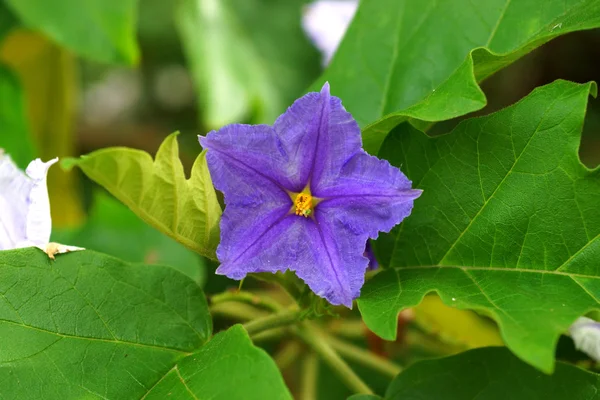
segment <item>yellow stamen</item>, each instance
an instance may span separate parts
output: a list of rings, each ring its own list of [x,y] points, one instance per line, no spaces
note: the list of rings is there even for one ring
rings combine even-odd
[[[295,209],[295,214],[300,216],[309,217],[312,212],[313,203],[313,199],[311,195],[307,193],[297,193],[294,203]]]

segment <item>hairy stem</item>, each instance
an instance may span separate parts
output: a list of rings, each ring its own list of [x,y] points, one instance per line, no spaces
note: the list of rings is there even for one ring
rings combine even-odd
[[[302,400],[313,400],[317,398],[317,390],[318,368],[319,366],[317,357],[315,352],[309,352],[303,359],[301,374],[302,378],[299,398]]]
[[[301,319],[302,311],[296,309],[281,312],[247,322],[244,326],[250,335],[255,335],[258,333],[268,330],[292,324],[299,321]]]
[[[239,302],[262,308],[271,311],[276,312],[280,311],[282,307],[276,302],[268,298],[262,297],[253,293],[241,291],[228,291],[211,296],[211,303],[214,305],[227,302]]]
[[[337,353],[319,331],[306,322],[296,328],[295,332],[309,347],[323,359],[346,385],[352,390],[357,393],[368,394],[373,394],[373,392]]]
[[[370,368],[392,378],[396,377],[402,370],[402,368],[389,360],[364,349],[347,342],[328,335],[327,340],[331,346],[343,356],[348,359]]]

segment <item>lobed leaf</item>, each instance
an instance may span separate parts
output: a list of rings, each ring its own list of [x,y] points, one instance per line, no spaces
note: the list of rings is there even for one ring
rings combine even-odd
[[[161,144],[154,162],[149,154],[140,150],[125,148],[113,148],[101,149],[81,158],[65,160],[64,165],[69,167],[76,164],[91,179],[105,188],[114,196],[126,205],[142,219],[162,232],[200,254],[214,259],[219,237],[218,225],[221,211],[210,177],[204,154],[200,154],[193,165],[190,179],[186,179],[182,165],[179,159],[179,151],[176,138],[177,134],[172,134]]]
[[[135,64],[139,56],[135,33],[136,12],[137,0],[54,0],[50,8],[45,0],[6,0],[7,4],[22,21],[27,26],[41,32],[76,53],[93,60],[102,62]]]
[[[462,400],[467,399],[502,399],[521,400],[541,399],[587,400],[598,399],[597,388],[600,384],[600,376],[564,363],[558,363],[556,370],[552,376],[545,375],[517,359],[504,348],[490,347],[465,352],[458,355],[445,358],[418,362],[397,376],[390,385],[385,396],[385,400],[428,399]]]
[[[482,108],[487,103],[478,83],[552,38],[574,31],[600,27],[600,3],[595,0],[564,1],[560,0],[544,1],[542,7],[539,0],[512,1],[508,0],[427,0],[419,1],[371,0],[362,1],[355,17],[329,68],[312,88],[319,88],[324,81],[329,81],[334,94],[342,98],[345,106],[364,129],[363,134],[365,149],[373,154],[377,153],[387,133],[394,127],[408,118],[430,121],[439,121],[454,118]]]
[[[204,295],[199,287],[187,277],[168,267],[135,265],[89,251],[83,251],[62,255],[53,262],[37,248],[0,252],[0,334],[3,339],[0,343],[0,376],[2,397],[15,399],[130,398],[138,399],[180,360],[205,343],[211,334],[212,324]]]
[[[247,400],[278,399],[292,399],[290,394],[274,362],[265,351],[253,345],[247,333],[241,325],[236,325],[226,331],[215,335],[211,341],[197,352],[181,360],[145,395],[144,399],[149,400],[155,399],[160,400],[169,398],[193,400],[203,398],[218,400],[243,399]]]
[[[431,138],[407,124],[400,125],[385,141],[381,154],[406,172],[423,194],[416,202],[412,215],[400,226],[378,240],[376,249],[384,265],[394,268],[380,273],[365,285],[358,303],[366,324],[381,337],[392,340],[395,336],[397,315],[400,310],[418,304],[427,292],[436,291],[447,305],[478,310],[490,315],[498,322],[505,344],[522,359],[547,373],[553,370],[554,350],[558,338],[576,318],[600,306],[600,212],[597,203],[600,194],[600,169],[590,170],[581,164],[577,154],[588,95],[596,93],[596,85],[558,81],[534,91],[519,103],[491,115],[462,122],[451,134]]]

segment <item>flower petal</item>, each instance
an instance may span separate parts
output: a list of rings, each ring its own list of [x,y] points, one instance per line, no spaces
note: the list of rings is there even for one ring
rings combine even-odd
[[[51,235],[51,222],[50,207],[46,182],[46,178],[49,167],[58,161],[58,157],[45,163],[38,159],[31,162],[28,167],[25,174],[17,167],[9,156],[0,151],[0,250],[21,247],[44,245],[48,243]]]
[[[268,230],[261,232],[260,237],[249,246],[244,253],[233,259],[224,261],[216,272],[237,280],[242,279],[247,273],[284,271],[288,269],[295,271],[298,276],[308,284],[312,291],[335,305],[343,304],[351,309],[353,299],[359,295],[368,261],[356,248],[365,247],[366,234],[361,238],[349,234],[335,218],[331,220],[329,215],[322,214],[320,219],[314,220],[294,215],[287,215],[282,218],[272,220]]]
[[[275,122],[274,127],[286,151],[290,156],[292,165],[299,169],[303,181],[310,180],[312,192],[318,191],[319,187],[328,185],[335,177],[346,161],[361,149],[361,134],[357,123],[343,107],[339,98],[330,95],[329,83],[325,83],[320,93],[312,92],[295,101],[291,107]]]
[[[277,180],[275,169],[280,153],[271,146],[276,146],[276,136],[270,127],[263,125],[256,126],[240,125],[233,125],[211,133],[200,141],[204,148],[208,149],[206,157],[214,186],[224,194],[226,208],[220,223],[221,241],[217,249],[217,257],[223,263],[236,259],[246,252],[251,245],[277,220],[288,214],[292,206],[291,198]]]
[[[3,250],[15,248],[18,243],[26,240],[26,229],[27,199],[32,186],[30,179],[17,167],[9,156],[0,151],[0,250]]]
[[[411,189],[411,181],[398,169],[392,166],[388,162],[369,155],[361,150],[352,157],[341,169],[337,178],[327,187],[321,188],[314,195],[324,199],[317,207],[319,211],[336,212],[340,220],[355,234],[367,233],[370,238],[376,238],[379,231],[388,232],[410,214],[415,199],[419,197],[422,191],[417,189]]]
[[[319,49],[323,55],[323,66],[328,65],[331,59],[343,37],[358,7],[358,0],[344,1],[326,1],[321,0],[307,5],[302,20],[302,25],[304,30],[315,45]]]
[[[208,155],[217,163],[233,163],[239,171],[239,177],[246,178],[253,175],[261,177],[266,181],[270,181],[270,187],[277,187],[281,190],[300,191],[306,183],[300,180],[298,169],[288,151],[283,145],[280,138],[272,127],[267,125],[255,125],[233,124],[224,127],[218,131],[212,131],[205,137],[199,137],[202,147],[209,150]]]
[[[38,158],[30,163],[26,169],[26,173],[31,180],[32,185],[27,200],[28,205],[26,223],[26,239],[32,244],[38,246],[48,244],[50,239],[52,227],[50,205],[47,187],[47,174],[50,167],[59,161],[57,157],[44,163]]]

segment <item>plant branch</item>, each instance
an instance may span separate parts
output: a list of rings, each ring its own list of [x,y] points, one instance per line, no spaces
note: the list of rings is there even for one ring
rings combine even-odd
[[[301,374],[302,378],[299,398],[302,400],[313,400],[317,398],[317,385],[319,362],[315,352],[309,352],[303,359]]]
[[[346,358],[393,378],[402,371],[402,367],[401,367],[387,359],[355,345],[331,336],[327,336],[326,339],[333,348]]]
[[[295,329],[295,333],[316,353],[323,359],[347,386],[349,388],[357,393],[368,394],[375,394],[348,365],[329,344],[320,332],[307,323],[305,323]]]
[[[280,311],[282,307],[276,302],[272,300],[253,293],[241,291],[228,291],[211,296],[211,303],[214,305],[227,302],[238,302],[247,304],[265,309],[274,312]]]
[[[266,317],[252,320],[243,325],[251,336],[261,332],[272,329],[292,324],[300,320],[303,312],[294,308],[293,310],[284,311],[279,313],[270,315]]]

